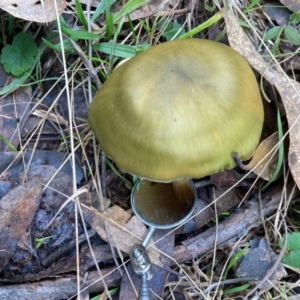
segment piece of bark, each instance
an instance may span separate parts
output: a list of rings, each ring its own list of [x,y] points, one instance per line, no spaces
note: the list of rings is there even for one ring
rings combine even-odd
[[[40,299],[55,300],[68,299],[77,294],[77,279],[75,275],[68,278],[60,278],[56,279],[30,283],[13,285],[2,286],[0,290],[0,300],[11,299],[20,299],[25,300]],[[85,285],[89,287],[89,293],[99,293],[104,290],[104,286],[101,277],[97,271],[92,271],[89,275]],[[102,275],[104,278],[105,283],[108,288],[118,286],[121,280],[121,275],[119,271],[112,268],[108,268],[101,271]]]
[[[43,190],[41,178],[38,176],[31,178],[28,182],[13,189],[0,200],[0,245],[0,270],[5,266],[15,251],[18,242],[25,233],[27,228],[30,224],[35,215],[41,201]]]

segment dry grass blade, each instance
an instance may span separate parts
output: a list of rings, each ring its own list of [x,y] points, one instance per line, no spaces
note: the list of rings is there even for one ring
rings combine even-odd
[[[281,96],[285,108],[289,126],[290,145],[288,159],[289,157],[289,164],[294,180],[300,188],[300,118],[299,120],[300,112],[300,84],[297,82],[287,77],[276,62],[271,68],[270,64],[263,60],[246,34],[241,27],[237,18],[231,10],[228,10],[224,16],[227,28],[227,32],[229,40],[231,46],[246,58],[251,66],[257,70],[263,77],[276,87]]]
[[[14,16],[23,19],[31,21],[43,23],[50,22],[58,18],[55,9],[54,0],[41,0],[43,1],[29,0],[25,1],[21,0],[5,0],[0,2],[0,8],[8,12]],[[66,6],[66,0],[55,0],[57,4],[59,16],[63,12]]]

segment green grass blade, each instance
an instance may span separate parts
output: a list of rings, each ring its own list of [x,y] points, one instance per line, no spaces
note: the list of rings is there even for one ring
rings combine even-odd
[[[84,30],[71,30],[69,28],[68,32],[68,35],[74,40],[81,40],[79,39],[86,40],[92,40],[103,39],[104,37],[104,36],[97,34],[92,33]]]
[[[79,20],[84,26],[86,28],[88,27],[88,23],[85,15],[80,2],[79,0],[75,0],[75,4],[77,16]]]
[[[114,56],[124,58],[131,58],[135,56],[137,52],[137,49],[133,46],[122,44],[115,44],[111,42],[103,42],[105,43],[100,43],[92,46],[93,50],[95,50],[104,53]]]
[[[278,149],[278,160],[277,165],[275,171],[272,176],[268,183],[265,184],[261,189],[261,191],[264,191],[274,180],[278,175],[282,167],[284,158],[284,145],[283,141],[282,141]],[[281,140],[283,136],[283,129],[280,114],[280,113],[278,109],[277,117],[278,135],[279,140]]]
[[[250,4],[246,7],[247,8],[243,10],[244,15],[245,14],[249,12],[252,8],[258,4],[260,0],[252,0]]]
[[[222,10],[216,13],[216,14],[206,21],[193,29],[190,31],[180,36],[179,39],[189,38],[197,34],[207,28],[215,24],[216,23],[223,17],[224,13]]]
[[[111,12],[111,7],[108,1],[106,1],[106,8],[105,13],[106,23],[106,27],[107,35],[109,39],[112,37],[114,30],[114,23],[113,16]]]
[[[80,40],[78,39],[88,40],[92,40],[104,38],[104,36],[97,34],[92,33],[84,30],[79,30],[69,29],[63,17],[60,17],[59,22],[60,20],[61,29],[63,33],[71,38],[75,41]]]
[[[121,9],[119,12],[114,15],[114,23],[118,22],[120,19],[126,16],[131,13],[131,12],[135,10],[143,5],[145,5],[145,1],[143,0],[129,0]]]
[[[121,175],[112,163],[112,162],[107,159],[106,158],[106,162],[107,164],[115,174],[125,182],[125,186],[130,190],[132,190],[132,186],[131,182]]]
[[[91,17],[92,21],[95,21],[99,16],[105,12],[106,6],[108,4],[110,6],[116,2],[116,0],[108,0],[104,1],[101,1],[97,7],[94,13],[92,19]]]
[[[4,144],[6,144],[12,151],[17,152],[17,151],[16,147],[12,144],[11,144],[9,140],[7,140],[4,136],[0,134],[0,140],[2,140]]]
[[[48,47],[57,51],[62,51],[61,43],[59,43],[55,45],[50,42],[47,40],[43,38],[42,39],[44,44]],[[64,51],[67,53],[68,53],[74,50],[74,49],[69,40],[64,40],[63,43],[64,47]]]
[[[228,272],[244,254],[250,246],[249,244],[248,246],[247,246],[243,249],[242,249],[231,258],[226,268],[224,276],[224,280],[226,280]]]
[[[223,292],[225,295],[235,293],[239,293],[243,291],[244,291],[252,285],[250,283],[246,283],[246,284],[236,287],[224,290]]]

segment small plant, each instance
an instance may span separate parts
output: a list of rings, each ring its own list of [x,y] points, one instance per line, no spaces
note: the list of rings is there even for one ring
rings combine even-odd
[[[22,75],[30,69],[34,63],[36,57],[38,53],[38,48],[31,35],[21,32],[15,36],[11,45],[6,45],[2,50],[1,56],[0,58],[6,72],[18,77]]]
[[[300,13],[296,12],[294,12],[294,13],[290,15],[289,20],[292,24],[296,25],[296,24],[300,23]]]
[[[287,235],[287,239],[286,252],[282,259],[282,263],[283,263],[292,267],[296,268],[300,268],[300,234],[299,232],[295,232]],[[284,242],[282,238],[279,242],[279,247],[282,248],[284,243]]]
[[[180,23],[177,23],[169,22],[165,20],[161,20],[158,24],[158,25],[162,30],[162,36],[168,41],[178,38],[184,34],[186,33],[184,28],[183,27]]]
[[[47,236],[49,237],[37,238],[35,240],[35,248],[37,249],[48,239],[52,238],[54,236]]]
[[[294,13],[290,16],[289,20],[289,24],[288,24],[284,26],[275,26],[268,30],[265,35],[264,38],[265,41],[275,39],[275,43],[276,49],[282,38],[283,38],[287,39],[292,45],[299,46],[300,44],[300,35],[298,31],[295,27],[299,22],[300,18],[300,14],[298,13]]]

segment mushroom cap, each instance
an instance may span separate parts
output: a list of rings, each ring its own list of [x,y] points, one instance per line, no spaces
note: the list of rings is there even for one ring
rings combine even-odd
[[[194,39],[187,39],[167,42],[153,47],[119,66],[106,81],[94,97],[89,110],[88,121],[101,147],[122,171],[154,181],[168,182],[183,178],[199,178],[237,166],[231,154],[237,151],[242,160],[250,159],[259,141],[263,122],[263,106],[257,82],[252,70],[242,56],[230,47],[213,41]]]

